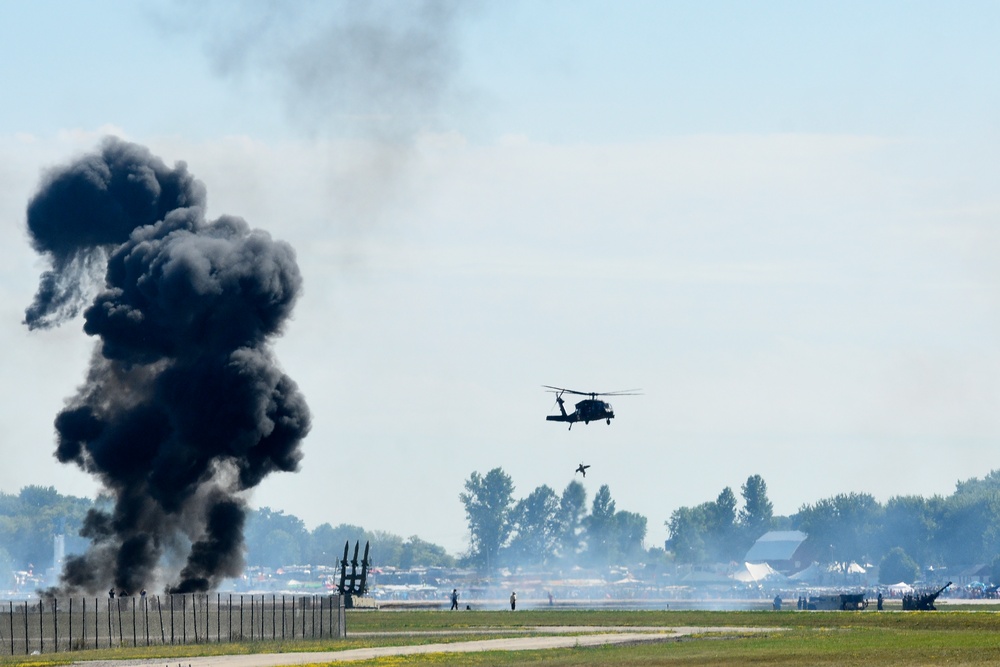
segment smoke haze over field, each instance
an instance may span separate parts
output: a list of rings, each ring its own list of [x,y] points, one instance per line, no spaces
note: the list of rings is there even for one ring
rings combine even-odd
[[[4,362],[1,490],[37,483],[87,497],[99,491],[95,476],[52,460],[53,416],[101,401],[93,383],[64,407],[90,363],[92,340],[101,344],[94,382],[136,386],[110,407],[141,422],[135,391],[169,393],[171,374],[186,368],[182,322],[131,306],[132,291],[156,304],[155,281],[104,285],[134,270],[147,249],[170,250],[170,266],[197,265],[207,248],[247,238],[222,215],[238,215],[292,245],[305,288],[294,304],[294,325],[264,338],[308,400],[313,417],[298,475],[272,475],[254,490],[251,505],[294,513],[310,527],[343,522],[431,541],[458,555],[470,547],[459,494],[470,472],[501,467],[517,480],[520,494],[543,485],[563,489],[584,460],[590,493],[607,483],[621,506],[649,518],[647,545],[662,545],[672,510],[695,506],[755,473],[766,479],[776,514],[793,515],[803,504],[844,492],[870,492],[881,504],[896,496],[950,494],[956,483],[996,468],[1000,427],[1000,292],[997,281],[1000,88],[993,86],[1000,4],[974,1],[947,12],[919,3],[633,2],[628,10],[593,0],[488,3],[441,0],[198,1],[6,2],[0,49],[6,63],[0,121],[0,344]],[[46,216],[58,206],[37,192],[39,171],[56,164],[125,197],[81,243],[85,217],[69,237],[25,240],[26,202]],[[567,429],[543,419],[554,409],[542,383],[588,391],[642,386],[646,395],[615,402],[615,422]],[[164,160],[116,181],[109,156],[74,159],[108,134],[142,144]],[[163,559],[178,576],[197,528]],[[343,502],[370,496],[373,484],[385,491],[385,502]],[[72,459],[78,438],[66,438],[59,451]]]
[[[62,581],[69,591],[95,592],[111,585],[131,592],[163,581],[175,592],[205,591],[241,571],[246,492],[273,471],[295,471],[301,456],[298,445],[310,428],[309,411],[294,382],[279,369],[268,346],[290,314],[302,285],[293,249],[235,217],[204,220],[205,190],[180,163],[172,169],[140,146],[109,137],[100,149],[48,174],[28,206],[28,227],[34,248],[52,260],[24,320],[30,328],[53,327],[79,312],[95,286],[97,294],[83,312],[85,333],[99,339],[85,382],[56,418],[58,461],[75,464],[97,477],[116,500],[112,513],[92,509],[80,534],[93,540],[88,553],[68,559]],[[92,284],[97,272],[104,272],[104,284]]]

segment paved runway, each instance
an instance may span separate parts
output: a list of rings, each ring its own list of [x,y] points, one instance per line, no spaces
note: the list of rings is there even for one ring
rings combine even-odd
[[[534,631],[563,632],[569,631],[586,633],[571,636],[559,635],[504,638],[431,644],[350,649],[340,651],[212,656],[177,659],[102,661],[88,661],[73,663],[80,667],[277,667],[308,664],[346,662],[370,659],[386,656],[437,653],[449,653],[532,650],[646,642],[666,641],[694,633],[739,633],[771,631],[775,628],[689,627],[618,628],[604,627],[546,627]]]

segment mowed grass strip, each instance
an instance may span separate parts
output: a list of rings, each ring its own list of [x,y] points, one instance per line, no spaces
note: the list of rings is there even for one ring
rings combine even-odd
[[[213,655],[313,651],[336,651],[356,648],[454,642],[534,634],[537,627],[559,627],[559,634],[577,634],[590,627],[651,628],[690,627],[707,629],[690,637],[630,645],[532,651],[395,656],[356,664],[389,665],[453,664],[458,665],[607,665],[824,664],[1000,665],[1000,613],[989,611],[959,612],[751,612],[558,610],[497,611],[362,611],[348,613],[348,638],[341,640],[258,641],[233,644],[202,644],[95,650],[0,658],[0,663],[27,667],[55,665],[84,660],[164,659],[166,664],[178,658]],[[738,628],[777,628],[773,631],[740,632]],[[723,633],[711,632],[711,628],[733,628]]]
[[[1000,631],[1000,613],[993,611],[904,612],[898,611],[823,612],[813,611],[680,611],[658,610],[554,610],[499,611],[361,611],[347,613],[348,634],[368,632],[446,631],[511,628],[529,629],[536,626],[661,627],[697,626],[814,628],[878,628]]]
[[[649,643],[509,652],[497,651],[474,653],[441,653],[406,656],[394,656],[349,663],[361,667],[419,667],[425,665],[488,666],[523,665],[545,667],[595,667],[611,665],[645,666],[824,665],[856,666],[887,665],[937,666],[944,665],[996,665],[1000,659],[1000,642],[997,637],[975,631],[841,628],[837,629],[797,629],[770,633],[707,635]]]
[[[523,632],[477,632],[473,630],[442,635],[436,634],[407,633],[399,636],[368,636],[357,638],[315,640],[249,641],[238,643],[223,643],[129,647],[67,651],[37,655],[0,655],[0,665],[9,665],[13,667],[47,667],[89,661],[141,660],[190,658],[203,656],[244,655],[267,653],[283,653],[341,651],[350,649],[444,643],[525,636]]]

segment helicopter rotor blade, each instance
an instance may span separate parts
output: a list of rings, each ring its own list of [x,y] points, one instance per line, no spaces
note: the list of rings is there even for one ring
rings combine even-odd
[[[587,392],[545,385],[541,385],[551,392],[560,394],[565,393],[584,396],[589,396],[593,398],[600,396],[614,396],[637,395],[642,395],[642,390],[638,388],[617,391],[605,392]]]
[[[546,385],[541,385],[548,389],[552,393],[559,393],[557,394],[567,393],[577,395],[589,396],[593,392],[583,392],[575,390],[564,388],[557,387]]]

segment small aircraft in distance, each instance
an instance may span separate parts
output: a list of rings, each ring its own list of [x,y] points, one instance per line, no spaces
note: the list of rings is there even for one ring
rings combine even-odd
[[[548,391],[556,394],[556,398],[561,414],[547,416],[545,420],[552,421],[568,422],[572,429],[572,424],[581,421],[588,425],[592,421],[603,419],[610,425],[611,421],[615,416],[611,404],[596,397],[601,396],[638,395],[639,389],[610,392],[585,392],[569,389],[543,385]],[[574,412],[567,413],[562,396],[565,393],[590,397],[576,403]]]
[[[588,464],[589,465],[585,465],[582,463],[580,463],[575,472],[583,473],[582,474],[585,479],[586,475],[586,470],[590,467],[592,467]]]

